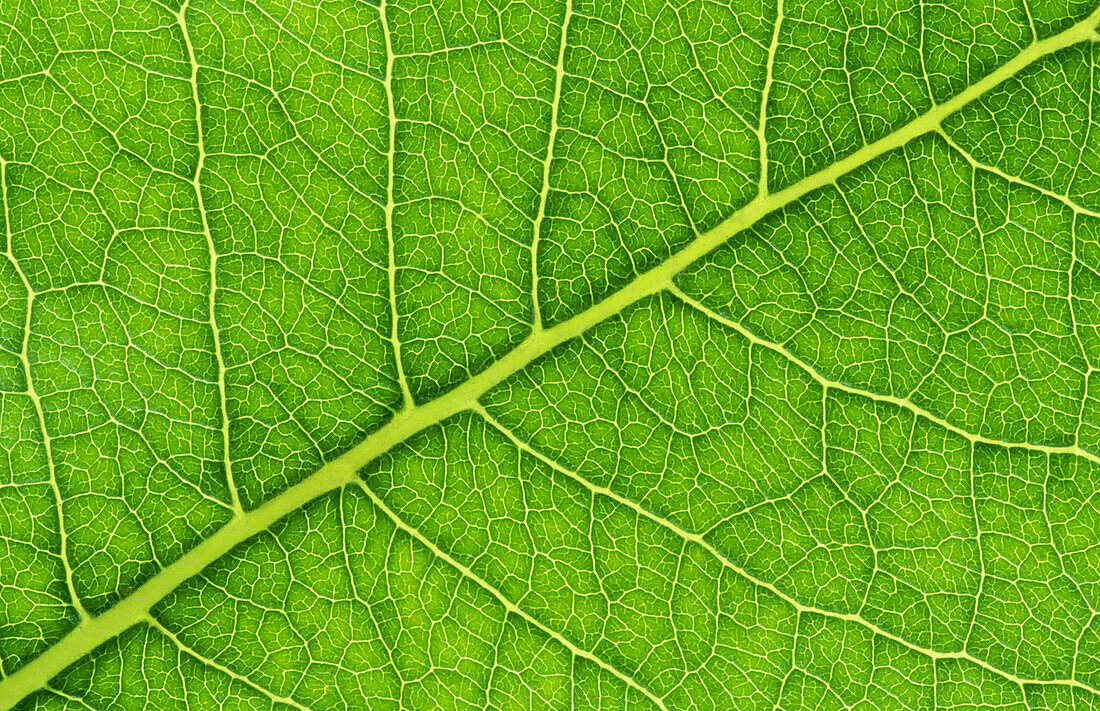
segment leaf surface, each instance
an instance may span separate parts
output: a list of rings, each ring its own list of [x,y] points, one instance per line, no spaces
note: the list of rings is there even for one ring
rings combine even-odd
[[[644,2],[172,1],[140,5],[12,0],[0,6],[0,705],[28,709],[535,709],[1076,709],[1100,707],[1100,508],[1100,88],[1099,12],[1090,2]]]

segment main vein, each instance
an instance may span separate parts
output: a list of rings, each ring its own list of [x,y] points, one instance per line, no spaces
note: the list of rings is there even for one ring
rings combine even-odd
[[[341,486],[355,482],[360,468],[416,433],[462,411],[476,407],[484,393],[537,358],[639,300],[671,286],[673,277],[687,266],[767,214],[829,184],[855,168],[926,133],[936,130],[945,117],[1014,75],[1032,62],[1073,44],[1097,39],[1095,28],[1100,16],[1099,8],[1090,17],[1060,33],[1032,45],[980,81],[882,139],[780,191],[758,196],[709,232],[704,233],[662,263],[634,279],[622,289],[565,322],[534,332],[511,352],[457,388],[419,407],[404,409],[364,440],[302,481],[252,511],[237,514],[224,528],[165,568],[106,613],[79,623],[65,638],[18,671],[0,682],[0,711],[6,711],[28,695],[43,687],[49,679],[100,645],[148,617],[150,609],[184,582],[233,548],[314,499]]]

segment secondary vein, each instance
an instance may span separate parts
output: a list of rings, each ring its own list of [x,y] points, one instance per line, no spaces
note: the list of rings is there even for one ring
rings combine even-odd
[[[220,333],[216,315],[217,291],[217,252],[210,228],[200,182],[205,160],[205,152],[198,83],[198,64],[185,17],[191,0],[185,0],[180,8],[177,18],[191,67],[190,84],[195,113],[196,144],[198,156],[193,178],[191,182],[195,193],[203,231],[208,249],[210,287],[208,293],[209,326],[211,330],[217,371],[217,384],[219,400],[219,413],[221,428],[221,454],[233,510],[236,515],[242,515],[243,511],[233,473],[230,449],[230,426],[227,408],[226,383],[226,368],[222,353]]]

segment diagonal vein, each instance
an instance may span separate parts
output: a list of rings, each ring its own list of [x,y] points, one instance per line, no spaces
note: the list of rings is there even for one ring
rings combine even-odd
[[[175,645],[181,653],[192,657],[202,664],[206,665],[252,689],[274,702],[287,705],[298,711],[312,711],[309,708],[299,703],[292,698],[281,696],[251,680],[246,676],[239,674],[219,663],[200,654],[180,640],[176,635],[157,620],[154,616],[150,615],[144,620],[152,629],[163,635]]]
[[[842,175],[937,128],[945,117],[1014,75],[1033,62],[1074,43],[1097,40],[1095,27],[1100,17],[1100,7],[1085,20],[1028,48],[981,80],[891,134],[780,191],[758,196],[710,231],[699,236],[656,267],[638,276],[621,290],[552,328],[537,331],[499,360],[458,387],[421,406],[399,412],[388,423],[302,481],[253,510],[237,516],[211,537],[168,565],[112,609],[77,626],[57,644],[0,683],[0,711],[7,711],[59,672],[101,644],[145,618],[149,610],[175,588],[246,539],[267,529],[271,524],[319,496],[358,479],[357,470],[414,434],[464,410],[473,408],[484,393],[541,356],[639,300],[671,286],[674,275],[767,214],[833,182]]]
[[[958,659],[972,662],[1018,685],[1030,684],[1061,685],[1085,690],[1100,696],[1100,690],[1093,686],[1075,679],[1035,679],[1019,677],[963,650],[956,652],[940,652],[915,644],[880,627],[857,614],[837,612],[808,605],[770,583],[753,575],[729,558],[707,540],[705,536],[693,533],[608,488],[597,486],[581,475],[569,469],[535,449],[489,414],[485,409],[479,406],[474,409],[479,416],[509,439],[518,449],[529,454],[560,473],[579,483],[595,495],[604,496],[627,508],[636,514],[659,525],[690,544],[697,545],[745,580],[772,593],[801,613],[806,612],[856,623],[868,629],[875,634],[888,638],[908,648],[933,659]]]
[[[356,478],[356,483],[378,509],[391,519],[397,528],[407,534],[426,547],[437,557],[488,592],[504,606],[508,612],[521,618],[564,646],[576,657],[588,659],[606,670],[653,702],[664,711],[668,711],[662,700],[632,677],[593,654],[576,646],[570,641],[544,624],[510,600],[476,573],[453,558],[437,546],[417,529],[406,522],[390,508],[385,503],[362,479]]]
[[[759,337],[739,323],[721,315],[681,291],[678,287],[670,286],[668,290],[687,306],[706,317],[734,331],[751,343],[776,353],[806,373],[825,390],[833,389],[875,401],[890,403],[908,411],[920,418],[963,437],[972,443],[990,444],[1001,447],[1023,449],[1050,454],[1067,454],[1077,456],[1100,465],[1100,456],[1075,445],[1055,446],[1009,441],[986,436],[961,428],[919,406],[908,399],[856,387],[826,377],[818,370],[782,346]]]

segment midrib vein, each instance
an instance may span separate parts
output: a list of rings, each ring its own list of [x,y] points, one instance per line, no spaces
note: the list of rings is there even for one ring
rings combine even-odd
[[[0,711],[7,711],[29,694],[43,687],[49,679],[106,641],[146,618],[152,607],[185,581],[245,540],[267,529],[275,521],[335,488],[355,482],[358,469],[413,435],[475,405],[485,392],[542,355],[643,298],[666,288],[678,272],[760,218],[835,180],[855,168],[930,131],[935,131],[946,116],[1013,76],[1033,61],[1078,42],[1097,40],[1095,28],[1100,15],[1100,7],[1085,20],[1052,37],[1032,45],[990,75],[886,137],[781,191],[760,195],[710,231],[694,239],[686,247],[607,298],[574,317],[551,328],[536,331],[511,352],[454,390],[419,407],[403,410],[376,432],[302,481],[250,512],[239,514],[215,534],[158,573],[110,610],[78,625],[57,644],[0,683]]]

